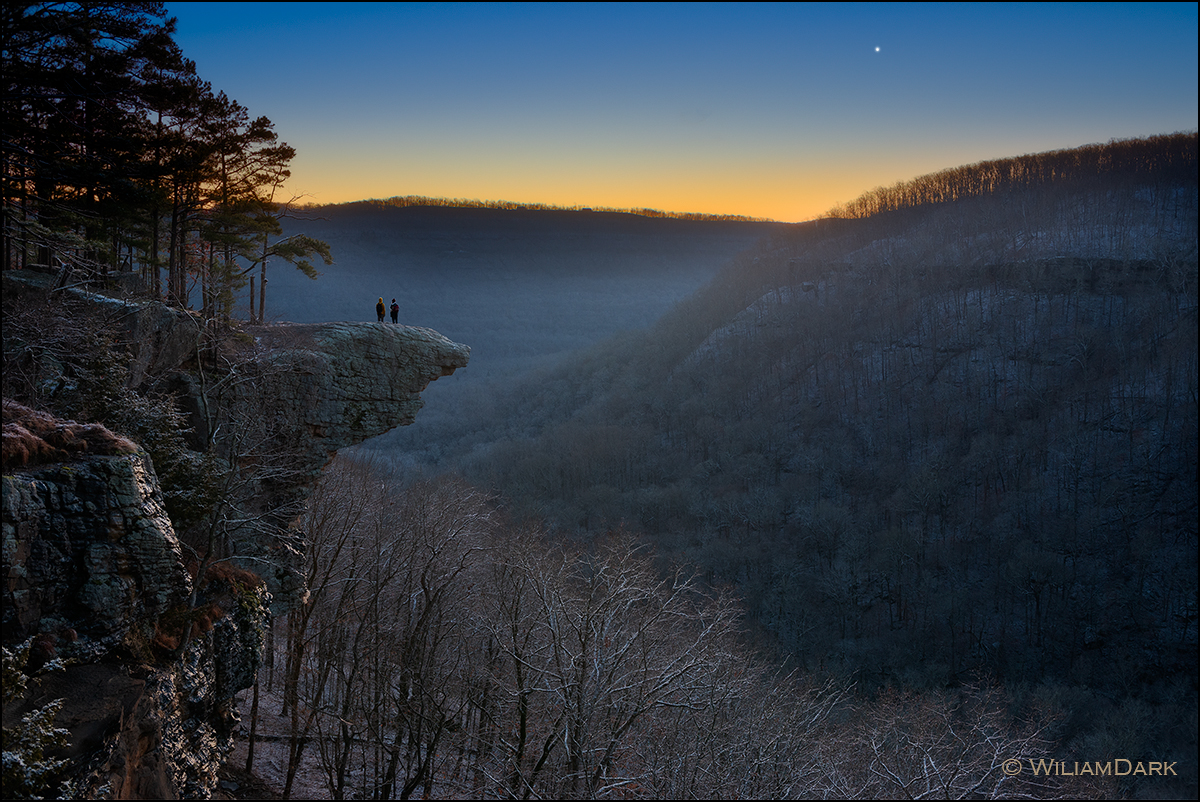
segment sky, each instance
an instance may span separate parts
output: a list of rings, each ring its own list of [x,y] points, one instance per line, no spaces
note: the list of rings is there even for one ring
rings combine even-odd
[[[312,203],[336,203],[401,195],[742,215],[792,222],[806,220],[875,187],[978,161],[1197,128],[1197,3],[936,4],[824,4],[166,3],[167,14],[178,19],[176,40],[201,77],[258,116],[269,117],[281,139],[297,150],[287,191]]]

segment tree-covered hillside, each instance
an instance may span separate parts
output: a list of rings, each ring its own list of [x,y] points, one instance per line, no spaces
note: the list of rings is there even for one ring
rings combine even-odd
[[[1118,698],[1179,693],[1195,679],[1197,511],[1196,135],[1183,134],[961,168],[967,179],[1052,161],[1059,165],[1018,186],[1002,184],[948,201],[916,192],[932,180],[913,181],[916,201],[856,217],[833,217],[794,227],[743,257],[649,330],[624,335],[554,370],[524,376],[508,394],[489,400],[438,444],[451,454],[431,468],[454,468],[501,492],[514,509],[552,521],[561,531],[583,537],[620,526],[644,536],[664,559],[693,562],[716,584],[732,584],[777,647],[804,666],[852,671],[868,682],[945,686],[984,670],[1008,682],[1052,681]],[[904,197],[904,186],[872,195]]]
[[[70,571],[97,563],[53,513],[14,511],[41,490],[95,520],[98,540],[128,547],[119,510],[71,500],[32,474],[67,453],[144,450],[161,484],[142,505],[170,516],[176,572],[193,579],[189,601],[137,624],[145,636],[93,651],[85,625],[66,628],[54,602],[28,626],[38,640],[4,643],[6,776],[24,776],[28,796],[55,796],[64,752],[50,750],[55,695],[31,684],[58,642],[127,676],[134,684],[75,683],[83,697],[146,687],[192,718],[218,718],[221,735],[112,703],[108,721],[83,713],[71,767],[112,795],[193,756],[171,739],[184,732],[211,755],[192,796],[210,794],[238,721],[231,695],[254,684],[238,737],[251,772],[257,742],[286,799],[306,769],[330,798],[807,798],[1197,796],[1197,133],[1175,134],[963,166],[870,192],[817,221],[793,226],[741,220],[665,219],[611,212],[362,203],[297,211],[279,195],[293,153],[271,126],[201,80],[177,47],[162,3],[39,3],[3,6],[5,569],[13,592],[40,581],[19,562],[34,553]],[[367,351],[408,330],[369,322],[378,296],[401,303],[402,323],[433,327],[475,350],[434,362],[409,393],[394,366],[411,361],[402,348],[363,368],[343,339],[318,354],[312,326],[240,328],[233,319],[248,299],[252,322],[358,320]],[[280,586],[271,623],[261,602],[236,656],[183,652],[248,605],[255,570]],[[426,399],[420,424],[333,460],[335,426],[361,433],[369,414],[392,425]],[[92,757],[120,731],[136,760],[112,759],[131,780],[110,785]],[[1051,761],[1107,767],[1098,775],[1035,772]],[[144,587],[123,558],[112,560],[112,586]],[[318,286],[310,258],[332,256],[339,254]],[[191,676],[152,687],[155,666]],[[1159,768],[1118,777],[1117,760]],[[43,712],[16,729],[25,700]],[[210,581],[239,592],[202,599]],[[189,795],[182,778],[159,795]]]

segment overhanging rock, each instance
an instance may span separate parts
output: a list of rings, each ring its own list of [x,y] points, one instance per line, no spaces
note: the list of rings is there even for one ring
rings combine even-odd
[[[283,419],[304,424],[294,431],[308,443],[295,443],[301,452],[325,460],[342,447],[355,444],[412,422],[423,403],[419,395],[429,383],[467,365],[471,349],[426,328],[383,324],[342,322],[321,324],[280,324],[247,330],[259,345],[262,390]]]
[[[429,383],[467,365],[470,349],[429,329],[386,324],[341,322],[321,324],[277,324],[244,330],[255,339],[253,349],[241,357],[239,371],[245,374],[234,397],[219,403],[227,409],[258,420],[251,423],[261,425],[253,439],[266,444],[247,456],[216,434],[217,443],[240,465],[254,464],[253,487],[242,492],[246,515],[262,520],[274,534],[264,538],[250,528],[234,539],[233,548],[268,581],[277,612],[291,608],[303,595],[302,562],[305,534],[293,528],[305,498],[337,451],[412,422],[423,403],[420,394]]]

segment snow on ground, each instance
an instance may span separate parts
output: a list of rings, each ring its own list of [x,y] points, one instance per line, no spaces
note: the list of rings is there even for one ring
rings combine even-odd
[[[252,773],[262,780],[277,796],[281,796],[285,784],[288,759],[288,746],[289,718],[279,715],[283,705],[282,695],[278,688],[271,694],[260,688],[259,716]],[[310,745],[297,772],[291,793],[292,799],[326,799],[330,797],[314,748]],[[247,757],[252,691],[247,690],[239,694],[238,701],[243,723],[235,735],[235,745],[227,763],[244,769]]]
[[[236,735],[234,748],[227,761],[230,771],[224,772],[221,790],[225,799],[282,799],[288,763],[288,738],[290,718],[279,714],[283,707],[282,694],[278,688],[270,693],[260,687],[259,710],[252,778],[245,777],[244,772],[247,757],[252,691],[244,691],[237,697],[242,720]],[[319,800],[332,798],[319,758],[319,749],[310,741],[297,771],[290,797],[299,800]],[[443,778],[426,798],[447,799],[476,799],[479,795],[460,781]],[[413,796],[425,796],[419,787]]]

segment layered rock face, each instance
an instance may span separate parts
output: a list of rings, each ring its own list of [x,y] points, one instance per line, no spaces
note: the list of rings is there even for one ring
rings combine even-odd
[[[128,385],[174,395],[191,424],[191,447],[210,451],[235,464],[272,464],[239,488],[237,503],[281,533],[288,529],[309,489],[336,451],[412,422],[423,403],[419,393],[431,382],[468,364],[470,349],[426,328],[374,323],[281,324],[243,328],[239,338],[227,337],[214,346],[214,336],[195,315],[156,303],[101,295],[76,288],[52,291],[53,277],[32,270],[3,271],[5,302],[33,305],[61,296],[114,333],[117,344],[130,356]],[[237,538],[234,547],[256,565],[274,595],[276,613],[290,608],[305,593],[298,573],[304,535],[295,533],[267,540],[253,536]]]
[[[270,398],[278,415],[292,425],[287,427],[295,441],[287,444],[326,462],[337,450],[411,423],[424,403],[419,394],[429,383],[467,365],[470,349],[426,328],[370,323],[284,324],[248,330],[255,338],[261,355],[256,362],[262,375],[255,390]]]
[[[291,526],[309,490],[338,450],[412,422],[423,403],[419,394],[429,383],[468,364],[469,349],[428,329],[376,323],[332,323],[328,324],[284,324],[248,329],[255,341],[238,368],[253,379],[238,384],[228,405],[259,420],[230,420],[228,428],[252,431],[268,443],[250,455],[229,452],[229,460],[256,460],[262,467],[250,488],[243,490],[245,510],[261,518],[275,533],[267,539],[252,530],[230,533],[232,547],[262,574],[275,598],[274,611],[279,614],[294,607],[303,595],[303,534]]]
[[[233,695],[253,684],[273,600],[277,611],[293,606],[304,591],[299,565],[304,533],[288,528],[305,493],[337,450],[411,422],[422,404],[419,394],[432,381],[468,364],[469,349],[427,329],[370,323],[286,324],[246,329],[240,345],[228,345],[224,363],[204,362],[203,328],[191,314],[152,304],[66,291],[98,317],[112,321],[131,359],[129,386],[171,390],[197,427],[193,440],[240,469],[267,452],[287,470],[264,471],[238,492],[243,511],[271,522],[276,535],[258,540],[248,532],[230,545],[266,582],[230,566],[196,578],[197,562],[180,543],[167,516],[151,460],[144,451],[26,467],[7,466],[3,480],[4,642],[8,647],[34,637],[27,673],[38,674],[22,706],[5,706],[5,727],[49,699],[67,699],[56,723],[71,730],[72,795],[90,798],[204,798],[211,796],[238,717]],[[4,271],[5,301],[42,302],[50,295],[45,277],[21,277],[25,271]],[[253,419],[260,450],[249,457],[230,442],[239,420]],[[57,656],[73,661],[65,670],[37,673],[38,666]]]
[[[6,572],[3,619],[6,640],[22,640],[43,631],[71,628],[83,633],[97,654],[110,652],[137,622],[152,619],[184,601],[192,590],[180,546],[162,505],[162,497],[148,457],[140,453],[122,457],[91,458],[3,477],[3,549]]]
[[[71,795],[87,798],[172,798],[210,795],[220,763],[229,750],[236,712],[231,702],[235,693],[251,685],[258,665],[262,632],[267,624],[269,595],[261,585],[236,587],[228,581],[210,581],[197,597],[179,543],[163,508],[161,493],[148,456],[139,453],[122,456],[90,457],[3,476],[4,635],[6,644],[35,638],[27,672],[55,658],[65,659],[67,668],[39,675],[23,705],[5,709],[5,727],[50,698],[66,700],[55,724],[72,732],[68,756],[77,760]],[[220,618],[199,626],[201,616],[213,617],[219,608]]]
[[[243,329],[255,342],[241,351],[241,369],[258,380],[241,386],[262,398],[267,398],[291,444],[326,459],[337,450],[412,422],[423,403],[418,394],[431,382],[467,365],[471,348],[453,342],[431,329],[378,323],[333,322],[322,324],[279,324]],[[195,375],[205,326],[189,313],[152,302],[127,300],[70,289],[62,292],[89,309],[91,315],[108,323],[131,358],[129,384],[138,388],[155,382],[172,386],[195,410],[206,406],[193,396],[202,391]],[[3,271],[5,301],[44,302],[50,296],[51,277],[31,270]],[[205,420],[192,420],[202,430],[200,440],[208,440]],[[234,396],[232,403],[245,403],[248,399]]]

